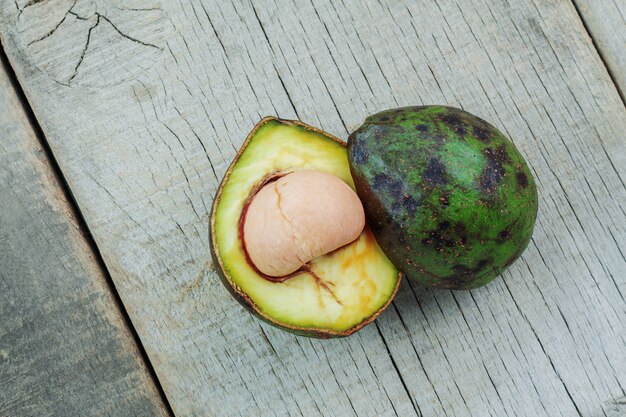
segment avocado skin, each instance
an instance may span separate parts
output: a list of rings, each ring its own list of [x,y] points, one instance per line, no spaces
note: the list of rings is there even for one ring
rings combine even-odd
[[[368,222],[383,250],[392,262],[410,278],[425,286],[455,289],[470,289],[484,285],[491,281],[519,257],[530,241],[538,208],[538,197],[534,179],[523,157],[511,141],[489,123],[463,110],[444,106],[418,106],[387,110],[368,117],[362,126],[350,135],[348,142],[348,157],[357,192],[363,203]]]

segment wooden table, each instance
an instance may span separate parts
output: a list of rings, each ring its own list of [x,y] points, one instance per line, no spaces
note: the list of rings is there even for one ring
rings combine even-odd
[[[624,0],[371,0],[224,1],[0,0],[0,37],[4,51],[0,73],[0,416],[473,416],[626,416],[626,136],[626,29]],[[313,340],[295,336],[259,322],[234,301],[219,282],[208,256],[208,215],[217,184],[249,130],[265,114],[300,119],[344,138],[369,114],[386,108],[427,103],[455,105],[484,117],[510,136],[529,162],[539,186],[540,208],[535,234],[524,256],[490,286],[466,292],[425,290],[405,280],[392,306],[373,324],[345,340]]]

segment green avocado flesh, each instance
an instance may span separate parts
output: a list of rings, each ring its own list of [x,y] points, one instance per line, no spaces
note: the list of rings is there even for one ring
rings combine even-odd
[[[298,272],[281,282],[273,282],[260,274],[247,258],[244,245],[241,240],[240,221],[244,208],[250,197],[262,184],[274,175],[299,170],[317,170],[333,174],[354,188],[349,168],[345,144],[332,136],[299,122],[265,118],[260,122],[247,139],[227,172],[215,198],[211,220],[211,236],[212,254],[226,286],[239,301],[263,319],[277,326],[299,334],[317,337],[332,337],[349,335],[371,321],[386,307],[397,290],[401,276],[379,247],[372,233],[367,227],[357,240],[330,253],[313,259],[308,265],[309,271]]]
[[[491,281],[520,256],[530,240],[536,217],[538,200],[535,182],[523,157],[505,136],[485,121],[462,110],[441,106],[422,106],[388,110],[368,117],[362,126],[351,135],[348,141],[350,168],[369,223],[379,244],[392,262],[409,277],[426,286],[457,289],[475,288]]]

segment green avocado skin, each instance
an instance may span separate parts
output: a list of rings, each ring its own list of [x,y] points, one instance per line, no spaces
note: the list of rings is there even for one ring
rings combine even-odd
[[[523,157],[511,141],[489,123],[463,110],[444,106],[419,106],[387,110],[368,117],[362,126],[350,135],[348,142],[350,168],[369,223],[381,247],[392,262],[410,278],[425,286],[455,289],[471,289],[487,284],[517,259],[527,246],[532,234],[538,207],[538,197],[534,179]]]

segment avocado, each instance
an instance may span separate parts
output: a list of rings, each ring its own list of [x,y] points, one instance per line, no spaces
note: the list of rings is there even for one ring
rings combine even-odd
[[[401,275],[380,248],[367,225],[363,213],[361,224],[356,226],[356,239],[328,253],[316,256],[294,272],[284,276],[271,276],[264,273],[253,263],[246,247],[246,230],[255,231],[255,246],[261,246],[258,242],[266,232],[269,246],[287,252],[284,239],[276,236],[285,225],[289,231],[292,224],[272,226],[261,224],[247,227],[247,212],[256,201],[261,207],[254,218],[259,222],[277,222],[284,213],[287,197],[279,194],[289,189],[289,179],[292,188],[300,184],[320,178],[335,187],[340,182],[344,196],[354,192],[354,184],[350,172],[345,143],[329,134],[300,122],[267,117],[260,121],[247,138],[226,173],[214,200],[210,221],[210,242],[213,259],[224,285],[238,301],[262,319],[276,326],[300,335],[324,338],[350,335],[375,319],[390,303],[399,286]],[[309,198],[302,210],[307,213],[314,210],[317,217],[334,205],[325,196],[317,201]],[[269,248],[259,247],[257,259],[264,260]],[[306,194],[319,187],[309,186],[307,192],[291,191],[305,200]],[[290,205],[292,222],[295,203],[292,198]],[[335,210],[339,210],[345,205],[335,204]],[[355,194],[356,205],[363,208]],[[332,248],[344,242],[337,240]],[[293,175],[307,170],[306,175]],[[267,190],[263,198],[259,197],[263,190]],[[271,190],[280,185],[286,188]],[[274,266],[269,262],[267,268]]]
[[[387,110],[368,117],[362,126],[350,135],[348,142],[349,161],[357,192],[363,203],[367,220],[380,246],[394,264],[410,278],[425,286],[455,289],[469,289],[481,286],[491,281],[518,258],[529,243],[537,214],[538,198],[534,179],[524,159],[511,141],[489,123],[463,110],[444,106],[419,106]]]

